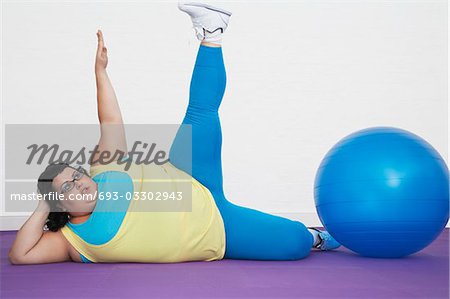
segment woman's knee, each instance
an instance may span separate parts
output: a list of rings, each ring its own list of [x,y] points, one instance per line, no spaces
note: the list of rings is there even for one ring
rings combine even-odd
[[[299,223],[301,225],[296,229],[296,233],[292,235],[289,245],[286,252],[286,259],[291,260],[297,260],[302,259],[306,257],[310,254],[313,243],[313,237],[311,234],[303,224]]]

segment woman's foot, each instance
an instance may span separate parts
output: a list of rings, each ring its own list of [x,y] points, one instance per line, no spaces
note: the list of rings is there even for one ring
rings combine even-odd
[[[319,249],[323,251],[326,251],[336,249],[340,247],[341,245],[326,231],[322,231],[315,228],[308,228],[308,229],[313,236],[314,237],[314,241],[313,248]]]
[[[208,43],[217,45],[221,45],[222,35],[228,25],[232,13],[223,9],[200,3],[190,2],[179,2],[178,7],[181,11],[186,12],[191,17],[196,33],[197,38],[204,43]]]

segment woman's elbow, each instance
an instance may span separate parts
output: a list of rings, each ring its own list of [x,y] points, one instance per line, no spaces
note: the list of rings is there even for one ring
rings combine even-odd
[[[24,264],[23,260],[19,257],[16,255],[14,255],[11,251],[8,256],[9,260],[10,263],[14,265],[23,264]]]

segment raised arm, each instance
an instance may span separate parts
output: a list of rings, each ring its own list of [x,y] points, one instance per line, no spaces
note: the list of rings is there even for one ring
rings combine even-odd
[[[98,43],[95,66],[96,83],[97,87],[97,96],[98,116],[100,124],[101,136],[98,145],[98,151],[94,155],[92,161],[92,165],[99,164],[98,159],[102,154],[103,159],[109,160],[117,151],[127,153],[126,137],[121,113],[119,105],[113,88],[107,73],[106,69],[108,62],[107,49],[105,46],[102,31],[97,31]],[[105,151],[109,152],[111,156],[107,156],[107,153],[101,154]]]

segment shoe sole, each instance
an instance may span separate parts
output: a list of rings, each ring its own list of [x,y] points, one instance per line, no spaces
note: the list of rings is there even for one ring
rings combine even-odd
[[[219,8],[209,5],[201,3],[190,2],[188,3],[183,3],[183,5],[190,6],[202,7],[210,10],[226,14],[226,15],[231,16],[232,14],[232,13],[223,9]]]

